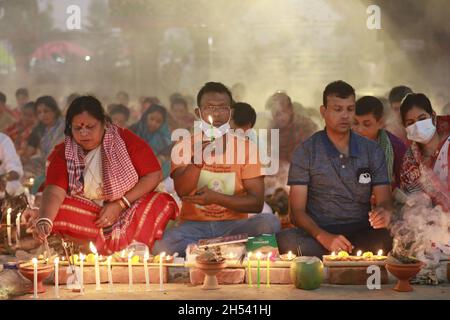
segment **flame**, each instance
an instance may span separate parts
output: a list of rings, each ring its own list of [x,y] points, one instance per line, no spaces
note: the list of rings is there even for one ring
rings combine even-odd
[[[59,264],[59,257],[55,257],[54,260],[54,264]]]
[[[63,257],[65,256],[61,257],[61,261],[65,261],[65,257]]]
[[[38,260],[36,260],[38,259],[34,257],[33,259],[32,257],[32,261],[33,265],[37,265]]]
[[[144,254],[144,259],[146,262],[149,258],[149,253],[147,249]]]
[[[256,254],[257,259],[260,259],[261,257],[261,253],[259,250]]]
[[[334,256],[332,257],[336,256],[336,254],[334,250],[331,254],[331,256]]]
[[[107,259],[108,264],[110,264],[112,259],[112,256],[108,256]]]
[[[165,252],[161,252],[160,255],[160,262],[166,254]]]
[[[34,183],[34,178],[30,178],[29,181],[32,186]]]
[[[166,259],[168,262],[171,258],[171,256],[169,255],[168,256],[167,254]]]
[[[97,250],[95,246],[91,241],[89,245],[91,251],[93,254],[97,254]]]
[[[10,208],[7,209],[7,214],[10,215],[12,211],[12,209]]]
[[[362,254],[362,251],[360,250],[358,250],[357,255],[359,258]]]
[[[208,120],[212,126],[213,123],[213,119],[211,115],[208,116]]]
[[[293,256],[292,251],[289,251],[288,254],[288,259],[290,260],[292,257]]]
[[[120,254],[120,257],[123,258],[125,257],[125,250],[122,250]]]
[[[377,255],[380,256],[384,255],[383,254],[383,250],[381,249],[379,250]]]

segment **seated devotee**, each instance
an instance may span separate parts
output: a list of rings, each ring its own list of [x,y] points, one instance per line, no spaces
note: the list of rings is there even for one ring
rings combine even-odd
[[[441,205],[444,210],[450,211],[450,179],[448,166],[450,162],[450,116],[437,116],[432,107],[430,100],[422,93],[407,95],[400,106],[401,118],[406,129],[407,137],[412,142],[404,157],[400,177],[400,186],[402,190],[409,194],[416,192],[425,192],[431,199],[434,205]]]
[[[18,155],[21,156],[26,152],[28,141],[32,131],[37,122],[36,107],[34,102],[29,102],[20,108],[20,119],[7,128],[5,132],[13,141]]]
[[[400,171],[404,155],[406,151],[407,147],[400,139],[383,128],[384,124],[383,104],[378,98],[371,96],[364,96],[357,100],[356,103],[355,115],[352,127],[352,130],[361,135],[369,139],[377,142],[381,147],[385,154],[389,180],[393,189],[399,186],[400,178]]]
[[[270,126],[273,129],[279,129],[279,156],[280,162],[290,162],[291,160],[292,154],[295,148],[299,143],[304,141],[312,135],[317,130],[317,126],[309,119],[300,115],[295,114],[293,105],[289,96],[283,92],[277,92],[270,97],[266,103],[266,109],[271,111],[272,115],[272,122]]]
[[[409,145],[409,142],[406,136],[406,132],[402,124],[400,113],[400,106],[402,101],[406,95],[413,92],[409,87],[402,85],[392,88],[389,94],[388,98],[390,105],[390,112],[389,116],[386,120],[385,126],[386,130],[387,130],[399,138],[407,145]]]
[[[29,92],[27,88],[18,88],[15,93],[16,100],[17,104],[17,110],[19,110],[23,107],[28,103],[30,102]]]
[[[250,141],[229,133],[231,112],[232,95],[228,88],[221,83],[213,82],[208,82],[198,91],[196,115],[201,119],[200,130],[194,132],[193,138],[189,135],[181,140],[172,150],[172,161],[171,176],[174,181],[176,193],[182,198],[182,206],[179,224],[165,232],[163,238],[159,241],[155,242],[154,253],[165,252],[171,254],[175,252],[184,255],[187,246],[192,243],[197,243],[201,239],[205,239],[228,235],[244,234],[255,236],[266,233],[274,233],[280,230],[280,222],[274,214],[260,213],[248,218],[248,212],[262,212],[264,200],[264,181],[258,156],[251,156],[250,151]],[[244,146],[245,150],[238,150],[232,147],[230,143],[223,143],[227,139],[233,139],[234,146]],[[242,161],[238,161],[238,155],[242,155]],[[207,119],[212,118],[212,125]],[[251,154],[257,155],[257,150]]]
[[[257,139],[255,131],[251,129],[255,126],[257,116],[255,111],[253,107],[249,104],[242,102],[232,104],[231,109],[232,115],[230,121],[230,127],[235,130],[235,134],[241,135],[250,139],[253,143],[257,143],[256,139]]]
[[[12,114],[8,107],[7,108],[6,102],[7,100],[6,95],[1,92],[0,93],[0,132],[5,132],[5,131],[8,127],[9,126],[17,120]]]
[[[290,188],[291,222],[297,227],[281,231],[277,236],[280,253],[291,251],[296,252],[299,246],[303,255],[320,257],[331,252],[359,250],[377,252],[380,248],[389,253],[392,245],[392,239],[388,230],[392,208],[391,193],[384,152],[377,143],[354,133],[350,130],[355,111],[355,93],[353,88],[343,81],[336,81],[327,85],[323,93],[323,104],[320,108],[326,127],[298,146],[294,153],[289,172],[288,184]],[[375,195],[376,201],[371,209],[371,194]]]
[[[170,170],[170,156],[172,144],[171,137],[167,121],[167,110],[161,105],[154,104],[144,112],[140,120],[131,126],[130,129],[132,131],[145,141],[152,149],[154,153],[160,162],[163,172],[163,177],[165,178],[169,176]]]
[[[17,154],[14,145],[12,141],[6,134],[0,133],[0,198],[3,198],[5,196],[5,192],[10,195],[16,196],[20,194],[23,190],[20,179],[23,175],[23,170],[20,158]]]
[[[50,157],[42,200],[37,219],[29,214],[29,224],[35,224],[34,235],[42,241],[52,232],[82,243],[93,241],[100,254],[109,254],[124,249],[134,241],[142,243],[151,248],[155,239],[161,238],[164,229],[168,221],[175,218],[178,212],[177,204],[169,194],[153,192],[155,188],[161,180],[162,175],[160,166],[150,147],[141,139],[127,129],[120,128],[110,122],[100,102],[92,96],[81,96],[73,101],[67,112],[65,134],[65,142],[56,146]]]
[[[127,123],[130,117],[130,112],[129,108],[123,105],[119,104],[114,104],[111,108],[109,112],[109,115],[112,121],[112,123],[120,127],[125,128],[128,126]]]
[[[187,102],[183,97],[178,97],[171,100],[170,105],[170,113],[172,117],[172,123],[170,125],[171,132],[172,131],[179,128],[187,129],[189,130],[193,128],[195,119],[195,116],[189,112]]]
[[[55,146],[64,140],[64,119],[61,114],[61,112],[55,99],[50,96],[42,96],[35,101],[37,117],[39,122],[34,128],[28,139],[26,150],[22,156],[25,171],[29,172],[39,177],[34,183],[42,183],[44,177],[46,161]]]

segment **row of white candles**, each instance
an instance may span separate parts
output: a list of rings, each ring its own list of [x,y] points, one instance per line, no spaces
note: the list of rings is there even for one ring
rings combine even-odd
[[[12,230],[11,215],[12,209],[8,207],[6,219],[7,235],[8,246],[12,247]],[[16,225],[16,243],[18,247],[20,244],[20,240],[21,226],[20,228],[21,222],[21,213],[20,211],[17,215],[15,223]]]
[[[90,246],[91,250],[95,256],[95,260],[94,264],[95,272],[96,290],[102,290],[100,283],[99,254],[91,241]],[[81,294],[84,294],[84,261],[86,257],[83,253],[79,253],[80,271],[80,277],[79,281]],[[59,298],[59,257],[54,258],[55,280],[54,294],[56,298]],[[148,264],[149,254],[147,250],[144,255],[144,271],[146,286],[146,291],[151,291],[150,284],[150,279],[148,269]],[[129,291],[133,292],[133,280],[132,261],[133,253],[131,250],[128,255],[128,267]],[[159,291],[165,291],[163,285],[163,261],[166,256],[165,251],[159,254],[159,272],[160,286]],[[106,260],[107,262],[108,283],[110,292],[114,292],[113,285],[112,270],[111,266],[112,256],[108,256]],[[34,272],[34,281],[33,285],[34,289],[34,293],[33,298],[38,299],[37,289],[38,285],[37,278],[37,259],[33,258],[32,260]],[[167,261],[171,256],[167,256]],[[122,256],[124,252],[122,251]]]

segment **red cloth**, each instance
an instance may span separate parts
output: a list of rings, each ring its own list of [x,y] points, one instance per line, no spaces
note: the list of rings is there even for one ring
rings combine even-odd
[[[95,221],[102,207],[97,206],[93,203],[80,198],[66,197],[58,212],[54,222],[52,233],[65,234],[78,239],[93,241],[100,255],[109,255],[115,252],[120,251],[127,247],[134,240],[145,244],[152,249],[155,240],[161,239],[165,228],[170,219],[174,219],[178,216],[179,210],[176,202],[170,195],[165,193],[151,192],[140,199],[137,208],[131,217],[126,217],[126,221],[119,220],[112,228],[106,229],[96,228]]]
[[[155,240],[161,238],[166,225],[170,219],[175,219],[179,212],[177,204],[169,194],[152,192],[135,201],[129,209],[122,211],[117,222],[109,228],[101,229],[94,225],[102,208],[87,199],[80,198],[78,194],[71,196],[67,162],[65,156],[65,144],[59,144],[49,157],[50,164],[47,170],[46,185],[56,185],[66,190],[68,195],[59,210],[54,222],[53,232],[64,234],[77,238],[95,241],[97,250],[102,254],[109,254],[126,248],[133,240],[144,243],[151,248]],[[146,142],[127,129],[119,128],[120,137],[115,136],[114,143],[119,139],[123,140],[126,150],[117,151],[106,146],[105,152],[116,152],[130,158],[131,162],[128,166],[133,166],[136,174],[141,177],[161,169],[159,163],[152,150]],[[119,184],[122,177],[121,173],[125,168],[117,168],[111,173]],[[110,157],[102,157],[104,162],[110,163]],[[130,189],[135,185],[131,185],[126,191]]]
[[[161,169],[159,162],[151,149],[145,141],[127,129],[119,128],[119,134],[125,143],[127,151],[131,159],[133,165],[139,177],[141,177]],[[46,180],[45,185],[55,185],[60,187],[67,191],[69,186],[69,180],[66,160],[64,143],[57,145],[48,158],[49,162],[50,162],[47,171]]]

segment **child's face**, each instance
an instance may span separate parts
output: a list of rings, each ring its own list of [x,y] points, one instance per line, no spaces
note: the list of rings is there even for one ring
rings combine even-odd
[[[352,128],[355,132],[371,140],[377,140],[379,130],[383,128],[383,119],[377,120],[373,114],[368,114],[364,115],[355,115],[353,123]]]
[[[147,118],[147,125],[149,132],[153,133],[154,132],[156,131],[162,126],[164,119],[163,120],[163,115],[159,112],[153,112],[149,114]]]

